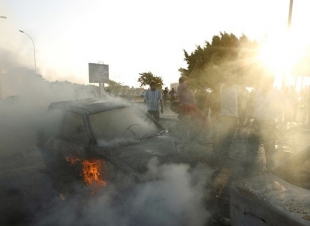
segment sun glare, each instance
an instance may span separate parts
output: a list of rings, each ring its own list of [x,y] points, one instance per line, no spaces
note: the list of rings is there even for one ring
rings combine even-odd
[[[291,72],[294,66],[299,61],[304,57],[306,53],[306,49],[307,45],[306,40],[302,40],[301,37],[294,36],[293,34],[289,34],[285,34],[279,35],[272,37],[267,37],[261,46],[258,56],[258,60],[265,65],[265,66],[275,77],[275,86],[281,86],[283,76],[287,76],[287,77],[291,76]]]

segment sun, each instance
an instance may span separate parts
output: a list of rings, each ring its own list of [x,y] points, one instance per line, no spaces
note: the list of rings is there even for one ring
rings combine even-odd
[[[306,54],[307,45],[309,44],[306,40],[302,40],[300,36],[294,35],[290,33],[284,33],[284,34],[268,37],[264,41],[261,46],[258,55],[258,59],[275,77],[275,86],[281,86],[281,83],[284,76],[290,76],[293,68]]]

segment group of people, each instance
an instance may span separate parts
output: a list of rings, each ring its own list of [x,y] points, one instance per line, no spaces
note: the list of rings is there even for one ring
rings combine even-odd
[[[164,89],[162,95],[163,93],[163,97],[164,105],[166,105],[166,103],[169,99],[171,103],[172,102],[175,101],[176,97],[176,92],[173,87],[170,91],[169,91],[168,87],[164,87],[166,88]]]
[[[201,60],[199,59],[189,76],[181,76],[179,80],[179,85],[177,89],[177,94],[180,101],[171,103],[171,109],[182,117],[188,116],[194,121],[199,121],[200,128],[196,129],[206,128],[212,131],[213,148],[216,161],[218,166],[222,167],[226,160],[232,158],[229,153],[233,140],[234,136],[240,132],[240,127],[251,119],[251,131],[248,135],[246,144],[247,152],[244,163],[244,167],[248,168],[253,166],[261,143],[263,144],[265,152],[266,167],[271,170],[275,165],[274,157],[275,151],[276,136],[275,132],[276,126],[276,119],[281,108],[282,98],[281,94],[277,89],[273,87],[274,79],[273,75],[262,75],[259,87],[253,95],[246,98],[241,98],[245,88],[241,82],[237,79],[238,75],[233,75],[221,84],[215,85],[211,93],[207,95],[202,95],[204,98],[202,104],[197,102],[195,95],[189,87],[196,77]],[[159,90],[156,89],[156,82],[151,82],[151,89],[147,91],[144,97],[148,107],[148,112],[157,120],[159,120],[159,102],[162,114],[163,108],[162,96]]]
[[[218,123],[218,137],[214,136],[215,142],[217,161],[221,167],[224,161],[224,160],[232,158],[229,154],[233,139],[240,132],[240,128],[247,123],[251,118],[251,130],[247,137],[246,148],[247,150],[244,163],[244,167],[247,169],[253,167],[259,150],[260,144],[264,147],[266,163],[266,169],[272,169],[275,165],[275,159],[274,159],[276,139],[276,120],[280,111],[282,111],[284,107],[281,93],[273,86],[274,78],[272,75],[262,75],[259,87],[256,91],[254,95],[246,97],[243,95],[244,89],[243,85],[238,82],[235,76],[231,76],[227,81],[220,85],[219,94],[220,94],[221,104],[218,114],[215,119],[215,123]]]

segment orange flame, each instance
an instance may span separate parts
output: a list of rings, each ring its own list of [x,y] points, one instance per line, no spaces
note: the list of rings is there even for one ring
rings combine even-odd
[[[102,169],[105,164],[103,160],[95,160],[97,159],[89,160],[82,160],[78,158],[72,157],[66,157],[66,160],[72,165],[73,165],[80,161],[82,163],[83,167],[83,176],[84,182],[88,185],[95,185],[106,186],[107,182],[101,177],[100,173]]]
[[[84,180],[88,185],[95,184],[104,186],[106,185],[106,181],[102,180],[100,177],[100,172],[102,168],[103,164],[103,161],[97,160],[93,160],[87,161],[89,160],[85,160],[82,162],[83,166],[83,172]]]

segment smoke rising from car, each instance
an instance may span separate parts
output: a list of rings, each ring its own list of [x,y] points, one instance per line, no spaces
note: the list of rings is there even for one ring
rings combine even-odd
[[[167,225],[174,225],[189,221],[193,225],[203,225],[209,217],[203,205],[205,194],[205,184],[207,183],[209,172],[201,170],[200,175],[195,178],[195,173],[185,165],[174,165],[158,166],[154,163],[150,165],[150,169],[145,179],[151,180],[156,177],[156,181],[149,182],[142,184],[136,184],[132,182],[127,182],[119,188],[112,184],[103,189],[103,193],[81,205],[78,199],[69,199],[64,202],[60,198],[50,202],[45,200],[38,204],[40,208],[34,208],[30,205],[35,201],[28,199],[30,203],[25,203],[21,209],[26,212],[36,209],[29,215],[33,215],[42,210],[38,216],[37,225],[56,224],[67,225],[72,223],[78,225],[92,225],[103,224],[114,225],[118,224],[123,225],[156,225],[160,224]],[[1,128],[0,134],[1,142],[1,156],[6,156],[15,153],[22,153],[26,155],[26,149],[30,147],[35,149],[37,124],[46,120],[43,115],[52,101],[64,101],[79,98],[85,94],[77,93],[81,86],[66,82],[51,83],[45,80],[31,70],[21,67],[12,69],[1,73],[1,80],[3,99],[0,111],[1,116],[0,120]],[[107,145],[113,148],[125,140],[114,140],[111,144],[101,143],[102,147]],[[37,194],[39,201],[42,194],[38,194],[36,190],[32,190],[32,198]],[[38,178],[47,178],[49,175],[38,175]],[[20,188],[22,193],[29,188]],[[110,100],[125,101],[119,98]],[[84,96],[93,97],[91,93]],[[51,189],[42,186],[40,189]],[[38,162],[43,160],[38,157]],[[50,196],[49,191],[45,195]],[[49,121],[49,125],[54,123]]]
[[[34,147],[36,144],[36,128],[41,121],[42,117],[47,110],[51,102],[58,101],[63,101],[81,98],[89,98],[94,97],[97,95],[95,86],[90,86],[80,85],[68,82],[49,82],[33,71],[23,67],[13,67],[8,70],[0,71],[0,89],[1,93],[0,108],[0,138],[1,146],[0,155],[6,155],[18,152],[22,152],[30,146]],[[7,59],[7,65],[16,64]]]
[[[150,182],[138,183],[124,179],[123,184],[117,186],[110,184],[103,188],[102,192],[94,197],[86,200],[81,197],[72,198],[64,201],[52,202],[54,204],[45,206],[45,211],[40,213],[36,217],[36,226],[47,225],[121,225],[125,226],[134,225],[165,225],[169,226],[178,225],[191,225],[196,226],[205,225],[210,216],[206,210],[204,204],[209,195],[207,186],[211,175],[210,171],[206,168],[199,166],[191,170],[188,165],[158,165],[158,160],[154,159],[148,163],[148,170],[144,178]]]

